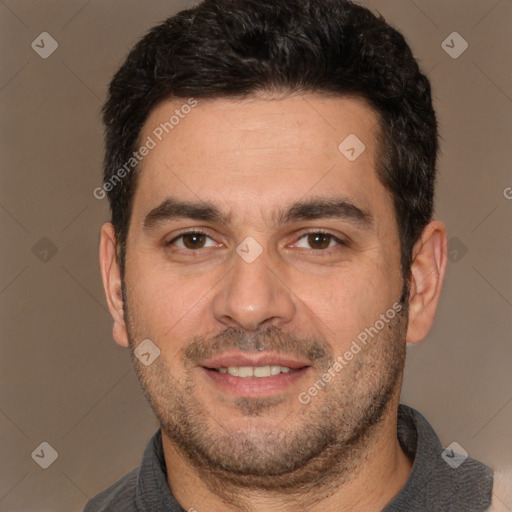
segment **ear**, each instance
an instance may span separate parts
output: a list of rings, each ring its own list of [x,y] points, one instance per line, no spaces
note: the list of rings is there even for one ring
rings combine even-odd
[[[99,258],[103,284],[109,309],[114,322],[113,329],[113,338],[120,346],[129,347],[127,332],[124,317],[124,307],[122,293],[122,284],[120,271],[117,258],[117,243],[113,225],[110,223],[106,223],[102,226]]]
[[[411,266],[411,283],[409,299],[409,312],[407,336],[406,341],[410,343],[418,343],[426,337],[432,326],[439,301],[447,264],[447,239],[445,225],[438,221],[432,221],[425,228],[420,239],[415,245],[413,251],[413,260]]]

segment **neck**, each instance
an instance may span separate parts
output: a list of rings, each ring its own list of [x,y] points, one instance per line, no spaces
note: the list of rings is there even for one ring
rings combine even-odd
[[[166,464],[169,469],[167,478],[170,489],[177,501],[187,510],[205,510],[221,512],[296,511],[298,506],[309,512],[352,511],[367,511],[382,510],[404,486],[412,468],[412,464],[399,445],[396,432],[398,400],[389,404],[388,412],[381,423],[369,434],[371,438],[351,449],[358,454],[349,465],[338,457],[338,463],[334,463],[310,480],[311,484],[293,488],[275,490],[275,484],[279,477],[268,477],[274,489],[269,485],[245,485],[226,475],[194,466],[185,455],[181,453],[163,431],[162,438]],[[288,475],[282,475],[283,482],[293,479]],[[311,468],[300,468],[299,471],[311,472]]]

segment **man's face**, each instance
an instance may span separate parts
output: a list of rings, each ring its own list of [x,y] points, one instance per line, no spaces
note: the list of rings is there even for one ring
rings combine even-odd
[[[141,384],[169,440],[200,466],[252,477],[284,474],[300,466],[327,464],[326,446],[337,447],[337,458],[368,436],[400,384],[405,348],[406,315],[402,313],[375,330],[376,322],[399,300],[402,290],[399,241],[391,196],[377,178],[377,117],[361,100],[309,95],[278,98],[224,99],[201,101],[159,142],[153,131],[186,102],[178,100],[163,103],[152,112],[140,136],[141,144],[150,136],[157,144],[144,159],[135,197],[127,244],[125,281],[127,330],[132,349],[147,338],[161,350],[158,358],[147,367],[134,357]],[[373,326],[372,335],[350,361],[344,355],[359,334]],[[315,395],[307,392],[330,368],[332,378]],[[366,146],[358,157],[353,137],[339,149],[340,143],[353,134]],[[331,370],[339,355],[346,361],[340,371]],[[190,203],[196,207],[174,209],[173,202]]]

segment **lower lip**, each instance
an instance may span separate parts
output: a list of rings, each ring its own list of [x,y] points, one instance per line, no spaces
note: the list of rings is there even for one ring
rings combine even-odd
[[[221,373],[218,371],[202,367],[201,370],[221,389],[237,396],[250,397],[261,397],[270,395],[287,390],[303,378],[311,367],[307,367],[291,370],[287,373],[281,373],[275,376],[250,378],[242,378],[231,375],[227,373]]]

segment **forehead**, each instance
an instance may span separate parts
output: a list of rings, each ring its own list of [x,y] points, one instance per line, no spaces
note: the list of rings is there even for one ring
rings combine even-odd
[[[237,210],[241,216],[250,217],[257,211],[274,215],[274,206],[289,204],[300,198],[336,194],[349,198],[363,209],[371,209],[371,203],[386,202],[388,194],[377,178],[378,138],[378,119],[374,111],[361,99],[304,94],[276,97],[254,97],[242,99],[175,99],[160,104],[154,109],[144,125],[139,140],[142,145],[150,141],[152,148],[140,163],[140,178],[135,196],[134,211],[153,208],[170,195],[217,204],[225,211]]]

